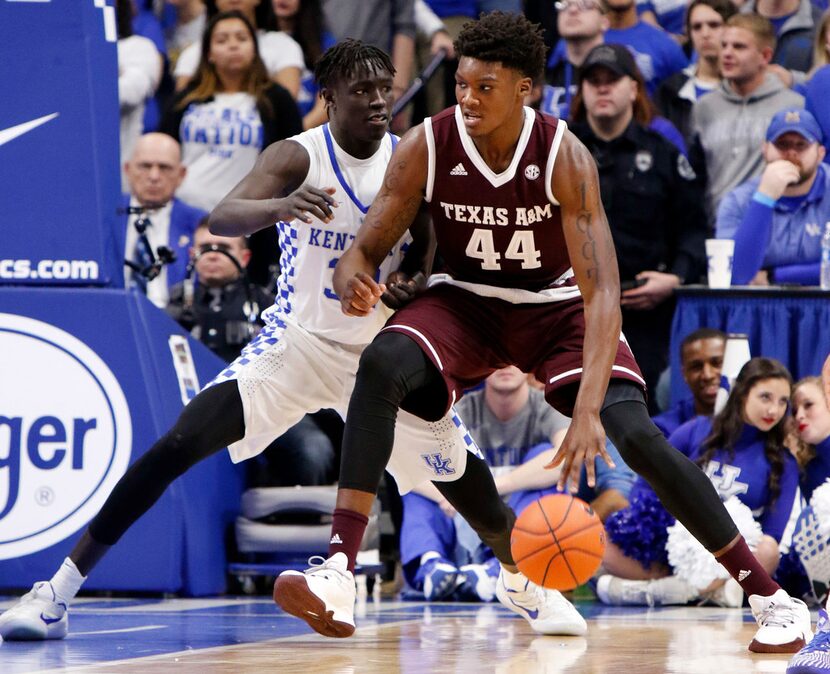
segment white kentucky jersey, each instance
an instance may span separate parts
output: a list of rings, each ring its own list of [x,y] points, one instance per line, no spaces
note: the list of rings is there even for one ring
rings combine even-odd
[[[286,320],[300,324],[304,329],[326,339],[347,344],[369,344],[392,312],[379,301],[371,314],[365,317],[348,316],[342,313],[340,302],[332,287],[332,277],[336,263],[353,240],[373,200],[380,189],[386,168],[398,139],[387,133],[374,155],[365,159],[355,158],[339,147],[326,124],[290,138],[308,151],[310,166],[304,183],[320,189],[331,187],[337,189],[332,198],[340,205],[333,209],[333,221],[325,223],[312,215],[310,224],[298,219],[277,223],[281,253],[280,268],[275,305],[263,314],[263,318],[270,323]],[[407,244],[411,239],[408,232],[392,249],[375,276],[382,283],[390,273],[398,268]]]

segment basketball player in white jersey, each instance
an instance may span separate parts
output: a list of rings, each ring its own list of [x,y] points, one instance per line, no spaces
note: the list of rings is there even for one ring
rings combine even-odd
[[[342,314],[330,280],[338,258],[351,242],[377,192],[397,141],[389,132],[394,67],[384,51],[348,39],[325,53],[316,73],[331,123],[268,147],[250,173],[212,212],[210,222],[212,232],[228,236],[248,234],[278,222],[281,253],[277,303],[263,314],[267,325],[243,353],[185,408],[173,428],[129,468],[51,581],[38,582],[14,607],[0,615],[0,634],[6,640],[62,639],[68,632],[67,607],[99,559],[158,498],[172,481],[196,463],[227,446],[235,462],[254,456],[309,412],[331,407],[345,414],[360,354],[392,313],[381,305],[357,321]],[[467,449],[477,450],[458,419],[449,414],[433,424],[404,413],[399,416],[396,446],[389,468],[403,492],[424,481],[451,481],[477,496],[454,506],[475,521],[482,493],[501,503],[485,463]],[[384,299],[394,306],[413,293],[415,272],[425,272],[429,246],[406,234],[395,244],[375,276],[383,279],[400,267]],[[538,632],[559,634],[585,633],[585,621],[561,595],[539,591],[544,605],[534,605],[531,626]],[[346,569],[346,553],[332,556],[343,583],[342,600],[333,613],[304,617],[318,632],[353,633],[354,568]],[[496,506],[499,520],[482,522],[482,536],[494,548],[507,549],[512,519]],[[317,570],[322,578],[332,571],[325,563]]]

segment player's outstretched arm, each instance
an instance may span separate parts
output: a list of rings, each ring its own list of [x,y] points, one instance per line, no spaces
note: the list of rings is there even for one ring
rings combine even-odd
[[[336,206],[333,196],[334,187],[303,185],[310,166],[308,154],[304,147],[295,141],[285,140],[271,145],[261,153],[252,169],[222,200],[210,214],[209,225],[212,233],[221,235],[234,236],[249,234],[272,225],[278,221],[289,221],[299,217],[309,223],[311,214],[325,222],[332,218],[332,208]]]
[[[613,241],[600,197],[599,181],[594,160],[583,144],[568,130],[564,136],[557,156],[552,178],[552,192],[560,204],[563,227],[570,260],[584,301],[585,333],[583,348],[583,372],[574,408],[573,421],[552,465],[563,465],[559,485],[563,490],[568,482],[574,491],[578,486],[580,469],[584,461],[589,486],[595,485],[594,459],[599,453],[609,465],[614,466],[605,449],[605,434],[599,418],[618,344],[621,326],[619,273]]]
[[[423,125],[419,125],[408,132],[399,143],[386,170],[382,186],[353,242],[337,263],[333,277],[334,290],[340,299],[343,312],[349,315],[364,316],[370,312],[385,290],[385,286],[375,282],[373,276],[382,261],[414,221],[422,203],[426,182],[428,154]]]

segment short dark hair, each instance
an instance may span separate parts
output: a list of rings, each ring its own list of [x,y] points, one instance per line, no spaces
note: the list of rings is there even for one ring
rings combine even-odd
[[[541,28],[538,24],[530,22],[524,15],[495,11],[481,15],[478,20],[465,24],[454,44],[457,57],[469,57],[488,62],[499,62],[505,67],[517,70],[525,76],[536,80],[540,78],[544,69],[546,50]]]
[[[717,329],[704,327],[693,331],[684,337],[680,345],[680,358],[682,363],[685,348],[693,342],[709,339],[719,339],[726,341],[727,337],[726,333]]]
[[[367,67],[377,72],[385,70],[394,75],[396,70],[388,54],[380,49],[356,39],[348,38],[331,47],[322,55],[315,68],[315,80],[321,89],[330,87],[334,82],[351,77],[362,68]]]
[[[686,9],[685,20],[686,36],[691,36],[691,15],[694,8],[701,5],[708,7],[721,16],[725,23],[730,18],[738,12],[737,7],[733,4],[732,0],[691,0]]]

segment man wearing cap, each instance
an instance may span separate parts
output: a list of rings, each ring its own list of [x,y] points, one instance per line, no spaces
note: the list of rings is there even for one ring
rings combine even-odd
[[[724,198],[717,215],[716,236],[735,240],[732,283],[738,285],[761,285],[791,283],[805,285],[819,285],[820,243],[825,223],[830,221],[830,173],[822,163],[825,156],[820,127],[811,113],[803,109],[789,108],[777,113],[769,124],[762,150],[765,166],[761,175],[743,183]]]
[[[786,87],[768,68],[775,45],[774,29],[767,19],[753,14],[737,14],[728,19],[721,35],[720,68],[724,79],[719,87],[696,102],[692,114],[692,127],[695,138],[690,149],[690,159],[696,171],[706,175],[707,212],[710,222],[714,228],[717,210],[724,196],[746,180],[760,174],[764,165],[760,147],[767,127],[774,114],[785,108],[804,107],[804,98]]]
[[[605,44],[596,47],[588,54],[579,72],[579,89],[572,110],[573,132],[587,147],[597,163],[603,204],[608,218],[618,260],[622,288],[623,330],[651,391],[668,362],[669,333],[674,306],[672,299],[674,288],[686,282],[696,282],[703,271],[705,228],[702,185],[685,157],[663,137],[646,127],[652,114],[641,75],[629,50],[623,45]],[[652,403],[652,414],[658,411]]]

